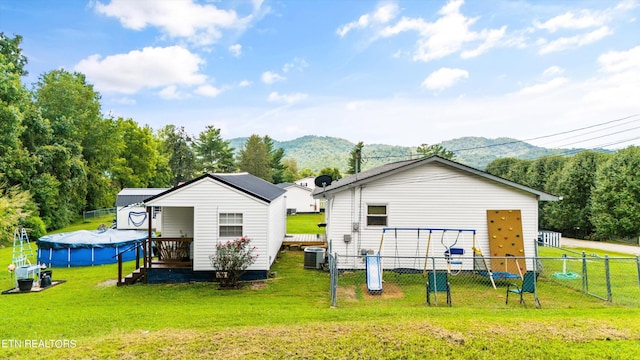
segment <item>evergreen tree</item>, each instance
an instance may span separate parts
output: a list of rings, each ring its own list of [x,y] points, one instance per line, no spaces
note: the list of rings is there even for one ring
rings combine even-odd
[[[181,183],[195,178],[197,171],[197,164],[195,154],[190,145],[192,141],[191,137],[186,132],[184,127],[177,127],[173,125],[167,125],[158,132],[161,140],[161,152],[168,160],[168,165],[171,170],[172,177],[170,181],[171,186],[175,186]]]
[[[241,149],[238,155],[238,168],[242,171],[246,172],[263,179],[269,182],[273,182],[273,177],[271,165],[271,159],[268,146],[259,135],[251,135],[247,140],[243,149]]]
[[[214,126],[208,125],[193,142],[193,148],[198,160],[200,171],[204,173],[231,173],[235,171],[234,149],[230,147],[229,142],[222,139],[220,133],[220,129],[215,128]]]

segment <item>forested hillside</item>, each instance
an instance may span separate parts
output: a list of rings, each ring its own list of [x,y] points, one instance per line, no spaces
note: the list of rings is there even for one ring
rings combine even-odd
[[[576,150],[542,148],[511,138],[502,138],[490,139],[482,137],[465,137],[444,141],[440,143],[443,147],[454,152],[456,161],[482,170],[492,161],[500,158],[511,157],[522,159],[534,159],[547,155],[576,152]],[[310,135],[287,141],[280,141],[274,140],[274,146],[284,149],[285,157],[295,159],[299,169],[307,168],[316,172],[327,167],[336,167],[342,172],[346,172],[350,151],[357,145],[347,140],[331,137],[323,137]],[[365,144],[363,151],[363,171],[386,163],[412,158],[417,156],[416,148],[408,146],[396,146],[380,144]],[[239,151],[248,138],[235,138],[230,140],[230,146]]]

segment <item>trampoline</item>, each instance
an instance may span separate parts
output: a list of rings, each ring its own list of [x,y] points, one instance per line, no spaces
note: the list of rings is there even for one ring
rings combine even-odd
[[[67,267],[99,265],[117,263],[117,254],[123,253],[123,261],[135,260],[136,256],[136,250],[123,252],[132,248],[148,237],[147,231],[133,230],[123,230],[109,229],[96,231],[82,230],[44,236],[37,240],[38,252],[38,264],[45,264],[49,267]],[[142,248],[137,250],[142,254]]]

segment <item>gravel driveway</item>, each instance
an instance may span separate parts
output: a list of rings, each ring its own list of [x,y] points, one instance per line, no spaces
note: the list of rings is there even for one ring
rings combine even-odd
[[[569,248],[575,247],[584,248],[596,249],[632,255],[640,255],[640,246],[614,244],[596,241],[579,240],[575,239],[562,237],[561,240],[561,246]]]

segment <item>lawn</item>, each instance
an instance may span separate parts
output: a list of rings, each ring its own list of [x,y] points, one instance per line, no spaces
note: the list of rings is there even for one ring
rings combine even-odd
[[[509,358],[529,359],[550,358],[631,358],[637,356],[637,345],[640,338],[640,310],[636,307],[608,306],[593,308],[534,309],[517,306],[492,308],[463,307],[454,303],[454,307],[428,307],[421,303],[409,305],[401,301],[362,298],[355,302],[330,308],[328,272],[303,269],[303,251],[282,251],[274,266],[278,276],[263,282],[248,284],[242,290],[222,291],[214,283],[114,286],[117,270],[115,265],[53,269],[53,278],[68,281],[42,292],[0,296],[0,311],[4,322],[0,329],[0,358],[31,358],[46,359],[83,358],[190,359],[197,358],[282,359],[424,358],[429,357],[458,359]],[[13,281],[7,271],[0,278],[1,290],[13,287]],[[11,248],[0,249],[0,259],[11,260]]]
[[[301,214],[291,215],[287,216],[287,234],[319,234],[324,232],[323,228],[318,227],[318,223],[321,223],[325,221],[324,213],[310,214]]]

